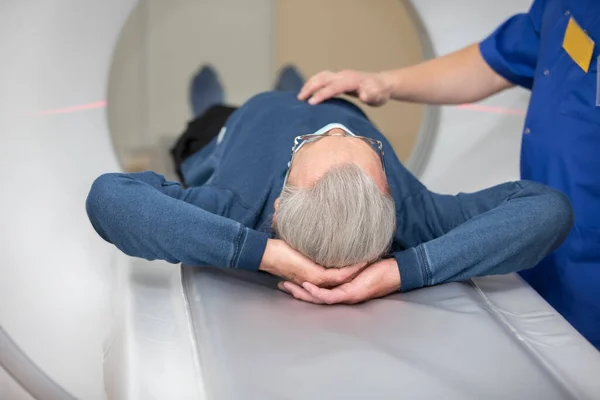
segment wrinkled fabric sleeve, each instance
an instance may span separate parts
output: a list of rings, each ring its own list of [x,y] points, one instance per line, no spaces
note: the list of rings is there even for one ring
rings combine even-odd
[[[267,243],[267,235],[248,228],[235,221],[219,215],[225,208],[219,188],[207,187],[182,188],[178,183],[167,181],[163,176],[150,172],[128,174],[105,174],[95,180],[87,197],[86,208],[90,221],[99,235],[128,255],[151,260],[161,259],[173,263],[184,263],[190,265],[206,265],[257,270]]]
[[[393,254],[400,268],[402,291],[454,281],[461,281],[479,276],[510,273],[533,267],[544,257],[559,246],[567,236],[573,224],[573,212],[569,201],[563,193],[537,183],[522,181],[499,185],[476,193],[453,196],[435,194],[426,190],[404,200],[403,213],[405,219],[415,219],[413,225],[420,227],[412,230],[415,234],[413,238],[408,238],[409,247]]]

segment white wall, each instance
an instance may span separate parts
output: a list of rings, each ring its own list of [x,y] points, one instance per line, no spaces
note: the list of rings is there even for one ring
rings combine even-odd
[[[529,93],[521,89],[512,89],[484,101],[485,105],[513,111],[521,111],[524,115],[513,115],[484,111],[477,111],[450,106],[442,107],[436,141],[431,155],[430,162],[421,178],[432,190],[448,193],[478,190],[508,180],[519,179],[520,140],[522,132],[525,111],[529,100]],[[428,0],[416,0],[412,2],[432,39],[434,50],[437,55],[446,54],[483,39],[493,31],[500,23],[513,14],[526,11],[531,3],[531,0],[478,1],[460,0],[450,1]]]

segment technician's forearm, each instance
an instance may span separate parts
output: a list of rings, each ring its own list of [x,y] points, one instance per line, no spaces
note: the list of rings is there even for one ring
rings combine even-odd
[[[512,86],[512,84],[496,73],[485,61],[481,55],[478,44],[473,44],[459,51],[409,67],[391,71],[385,71],[381,74],[389,81],[392,87],[392,98],[398,100],[434,104],[460,104],[478,101]]]

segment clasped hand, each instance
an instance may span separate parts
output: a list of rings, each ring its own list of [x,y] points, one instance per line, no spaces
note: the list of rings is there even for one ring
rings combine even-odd
[[[316,264],[293,249],[282,240],[270,239],[267,244],[259,269],[285,279],[277,286],[283,291],[300,300],[316,304],[355,304],[386,295],[399,290],[401,283],[400,274],[395,259],[385,259],[374,263],[370,265],[362,264],[341,268],[325,268]]]

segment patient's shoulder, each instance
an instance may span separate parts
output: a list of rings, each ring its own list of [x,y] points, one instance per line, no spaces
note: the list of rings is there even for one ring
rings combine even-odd
[[[266,107],[264,106],[273,107],[289,106],[290,104],[294,104],[299,105],[305,103],[297,99],[297,94],[293,92],[285,91],[267,91],[258,94],[252,97],[245,103],[243,107]]]

